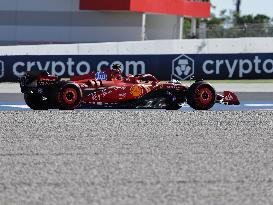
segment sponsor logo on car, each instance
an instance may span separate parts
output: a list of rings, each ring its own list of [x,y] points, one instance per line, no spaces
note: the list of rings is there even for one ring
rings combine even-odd
[[[225,97],[224,99],[227,101],[230,101],[234,99],[230,93],[226,96]]]
[[[172,65],[172,74],[171,78],[174,79],[183,80],[190,79],[194,74],[194,60],[186,55],[182,54],[184,55],[181,55],[175,59],[173,60]]]
[[[103,72],[97,72],[95,75],[96,80],[107,80],[107,74]]]
[[[143,92],[142,88],[138,85],[134,85],[130,90],[130,93],[135,97],[139,97],[142,93]]]

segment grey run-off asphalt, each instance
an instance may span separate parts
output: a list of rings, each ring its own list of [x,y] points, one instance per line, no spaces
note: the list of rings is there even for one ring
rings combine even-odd
[[[209,111],[203,112],[159,111],[47,111],[10,111],[0,113],[0,136],[1,140],[0,159],[0,204],[176,204],[273,204],[273,112],[265,111]]]

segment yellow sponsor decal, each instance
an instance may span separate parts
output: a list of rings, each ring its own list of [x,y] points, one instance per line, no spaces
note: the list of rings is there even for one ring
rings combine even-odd
[[[135,97],[139,97],[142,93],[143,91],[141,87],[137,85],[134,85],[130,90],[131,94]]]

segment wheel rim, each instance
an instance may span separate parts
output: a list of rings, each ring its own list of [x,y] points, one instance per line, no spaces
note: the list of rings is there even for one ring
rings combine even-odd
[[[205,87],[203,88],[198,89],[197,94],[197,98],[200,103],[204,105],[207,105],[211,103],[213,99],[213,91],[212,93],[211,89]]]
[[[71,88],[67,88],[63,93],[62,97],[65,103],[70,105],[75,103],[77,101],[78,95],[77,91],[75,89]]]

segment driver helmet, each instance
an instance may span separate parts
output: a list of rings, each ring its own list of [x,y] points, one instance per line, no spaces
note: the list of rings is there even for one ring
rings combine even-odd
[[[119,64],[115,64],[113,65],[112,66],[112,70],[116,70],[121,71],[121,65]]]
[[[119,64],[115,64],[113,65],[112,66],[112,78],[121,79],[122,78],[121,65]]]

